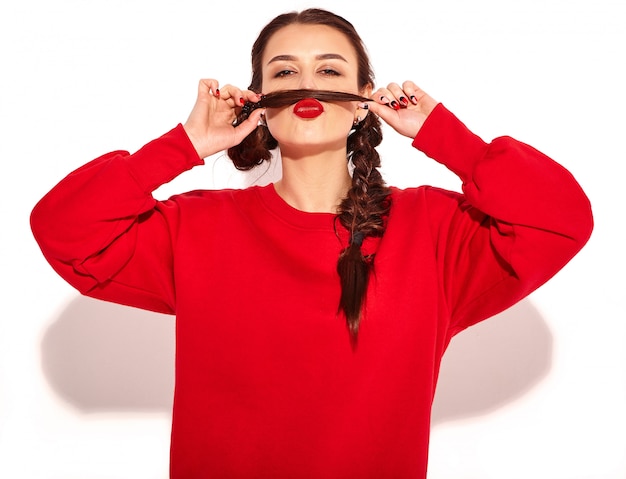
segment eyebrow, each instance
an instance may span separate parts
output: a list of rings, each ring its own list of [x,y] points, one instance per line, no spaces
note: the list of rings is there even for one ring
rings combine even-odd
[[[316,55],[315,59],[318,60],[336,59],[341,60],[348,63],[346,59],[342,56],[338,54],[334,53],[328,53],[324,54]],[[268,61],[268,64],[278,61],[297,61],[297,57],[292,55],[288,55],[279,55],[274,57]]]

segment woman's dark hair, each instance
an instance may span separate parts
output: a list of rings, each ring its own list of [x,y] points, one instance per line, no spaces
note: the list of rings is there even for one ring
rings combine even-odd
[[[374,254],[363,256],[361,246],[367,237],[379,237],[383,235],[390,206],[389,189],[385,184],[379,171],[380,157],[375,148],[382,140],[381,122],[376,115],[368,113],[364,120],[355,125],[354,130],[347,138],[348,159],[353,163],[352,186],[338,208],[338,219],[350,234],[349,242],[340,254],[337,266],[341,287],[339,310],[345,314],[348,328],[353,339],[357,337],[369,279],[374,263]],[[261,94],[262,80],[262,58],[266,45],[274,33],[287,26],[296,24],[329,26],[344,34],[355,50],[358,60],[358,84],[359,90],[374,85],[374,76],[367,52],[360,37],[351,23],[337,15],[322,9],[308,9],[301,12],[295,12],[279,15],[264,27],[253,46],[251,54],[252,64],[252,78],[249,89]],[[266,127],[259,126],[240,144],[227,150],[237,169],[247,170],[272,158],[270,150],[277,147],[277,143]]]

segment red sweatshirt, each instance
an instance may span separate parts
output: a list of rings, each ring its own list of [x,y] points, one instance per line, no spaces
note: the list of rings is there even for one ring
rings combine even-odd
[[[463,183],[464,195],[430,187],[394,189],[387,230],[381,241],[366,240],[365,252],[376,251],[375,272],[370,282],[357,348],[352,348],[344,320],[337,315],[340,288],[335,264],[348,236],[332,214],[300,212],[286,204],[271,186],[234,190],[190,192],[159,202],[150,193],[188,168],[202,164],[181,125],[132,154],[120,150],[102,156],[70,174],[39,202],[32,214],[32,228],[44,254],[56,271],[84,295],[176,315],[176,374],[171,447],[171,477],[175,479],[202,478],[424,478],[426,474],[430,413],[441,358],[453,334],[514,304],[550,278],[584,245],[592,229],[591,209],[586,196],[568,171],[531,147],[505,136],[486,144],[439,104],[422,128],[412,145],[457,173]]]

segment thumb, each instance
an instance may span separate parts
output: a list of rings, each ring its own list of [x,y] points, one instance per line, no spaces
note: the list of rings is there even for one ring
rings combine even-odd
[[[261,117],[265,112],[265,108],[260,108],[251,112],[249,116],[235,128],[236,136],[239,144],[244,139],[258,127]]]
[[[427,115],[420,109],[408,107],[397,110],[384,104],[375,103],[370,106],[370,110],[376,114],[387,124],[400,134],[409,138],[415,138],[425,120]]]
[[[378,103],[374,101],[368,103],[368,107],[369,111],[375,114],[382,119],[385,123],[392,124],[394,120],[398,118],[398,112],[387,105]]]

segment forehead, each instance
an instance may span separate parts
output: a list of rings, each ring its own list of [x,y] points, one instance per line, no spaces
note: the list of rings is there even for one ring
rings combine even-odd
[[[314,56],[322,54],[335,53],[342,55],[350,63],[357,63],[356,53],[349,39],[341,32],[331,27],[324,25],[313,25],[293,24],[282,28],[273,34],[266,45],[263,57],[263,64],[267,64],[269,60],[279,55],[291,55],[303,59],[308,56]]]

